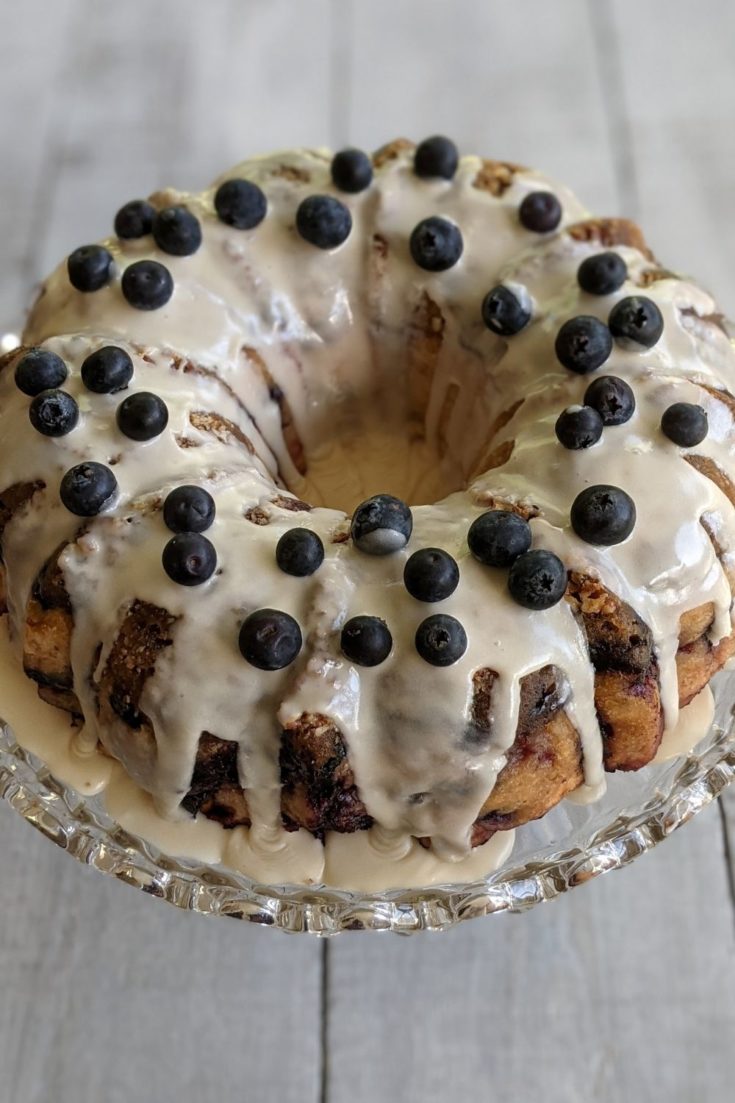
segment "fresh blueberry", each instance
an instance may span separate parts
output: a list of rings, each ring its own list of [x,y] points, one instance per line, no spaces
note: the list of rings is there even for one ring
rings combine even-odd
[[[190,532],[201,533],[208,529],[214,521],[216,509],[214,499],[204,488],[193,485],[183,485],[171,491],[166,497],[163,507],[163,518],[167,528],[176,533]]]
[[[556,437],[566,449],[576,450],[589,448],[601,439],[603,428],[603,421],[598,411],[589,405],[567,407],[559,416],[555,425]]]
[[[230,179],[220,185],[214,197],[214,204],[217,215],[222,222],[235,228],[245,230],[253,229],[264,220],[267,210],[266,196],[258,185],[245,179]]]
[[[581,289],[590,294],[599,295],[608,295],[618,290],[624,283],[627,278],[627,265],[620,255],[611,251],[607,251],[588,257],[580,264],[577,275],[579,285]]]
[[[162,564],[168,576],[176,583],[187,586],[195,586],[206,582],[214,573],[217,563],[216,551],[212,543],[204,536],[195,532],[183,532],[172,537],[165,546],[162,555]]]
[[[599,368],[608,358],[612,350],[612,338],[608,327],[596,317],[581,315],[568,320],[563,324],[558,332],[555,343],[555,349],[558,360],[568,369],[579,374],[586,374]]]
[[[594,380],[585,391],[584,402],[595,409],[599,414],[604,426],[613,426],[626,423],[632,416],[635,410],[635,398],[632,388],[621,378],[613,376],[603,376]]]
[[[181,256],[192,255],[198,250],[202,242],[202,233],[199,220],[183,206],[170,206],[159,211],[155,216],[152,228],[153,237],[159,248],[170,255]]]
[[[88,461],[75,466],[66,472],[60,484],[60,497],[63,504],[70,512],[78,516],[89,517],[98,515],[111,501],[117,490],[117,482],[112,471],[104,465],[93,461]]]
[[[333,183],[338,189],[350,193],[358,193],[368,188],[371,183],[373,175],[372,163],[368,155],[359,149],[347,148],[335,154],[331,164],[331,175]]]
[[[67,378],[68,370],[63,360],[56,354],[46,349],[40,348],[32,348],[23,355],[16,365],[14,376],[16,386],[25,394],[32,397],[38,395],[43,391],[60,387]]]
[[[531,314],[518,297],[507,287],[503,285],[499,285],[489,291],[482,303],[482,318],[488,329],[502,336],[511,336],[516,334],[526,326],[530,320]]]
[[[410,239],[410,252],[415,263],[424,270],[435,272],[444,271],[454,266],[459,260],[463,252],[463,239],[459,229],[453,222],[441,217],[433,216],[420,221],[412,232]]]
[[[118,405],[116,415],[117,426],[124,435],[136,441],[147,441],[159,435],[165,428],[168,422],[168,409],[162,399],[153,393],[142,391],[131,394]]]
[[[324,195],[314,195],[306,198],[299,205],[296,217],[296,226],[301,237],[314,246],[326,250],[333,249],[344,243],[349,236],[352,228],[352,219],[349,209],[335,197]]]
[[[81,368],[82,379],[86,388],[92,392],[102,394],[116,393],[126,388],[133,376],[133,362],[128,353],[120,347],[109,345],[100,348],[88,356],[84,361]]]
[[[417,176],[425,178],[440,177],[448,180],[453,178],[456,173],[459,162],[459,155],[456,145],[448,138],[441,136],[433,136],[422,141],[416,149],[414,157],[414,171]]]
[[[374,616],[360,615],[347,620],[342,630],[340,644],[343,654],[352,662],[361,666],[376,666],[383,662],[391,652],[393,640],[385,621]]]
[[[360,551],[373,555],[386,555],[401,549],[406,545],[410,537],[413,525],[411,510],[404,502],[390,495],[382,494],[369,498],[358,506],[353,515],[351,525],[351,534],[354,544]]]
[[[314,532],[305,528],[295,528],[288,531],[281,536],[276,547],[276,561],[278,566],[283,572],[296,577],[304,577],[313,574],[322,564],[324,557],[324,548],[321,538]]]
[[[627,493],[618,487],[603,484],[588,487],[575,498],[571,510],[571,522],[573,530],[581,539],[590,544],[607,546],[617,544],[625,540],[633,530],[636,519],[636,510],[634,502]]]
[[[459,580],[459,568],[454,558],[444,550],[436,548],[425,548],[417,551],[410,556],[404,567],[404,583],[408,593],[419,601],[432,603],[446,599],[456,590]]]
[[[519,207],[519,218],[521,223],[526,229],[538,233],[547,233],[556,229],[561,221],[562,213],[561,205],[558,199],[551,191],[535,191],[526,195]]]
[[[681,447],[694,447],[704,440],[708,432],[708,417],[706,412],[700,405],[682,402],[672,404],[667,408],[662,417],[661,424],[662,431],[670,440]]]
[[[138,199],[129,202],[119,209],[114,219],[114,229],[118,238],[125,240],[140,238],[151,233],[153,222],[156,212],[154,207],[146,201]]]
[[[467,636],[462,624],[455,618],[446,614],[433,614],[422,621],[415,634],[415,645],[420,657],[432,665],[441,667],[450,666],[459,660],[467,649]]]
[[[528,550],[532,538],[530,526],[526,520],[512,511],[498,510],[490,510],[480,515],[472,524],[468,532],[468,545],[473,556],[483,564],[495,567],[509,567],[516,558]]]
[[[302,645],[302,634],[299,626],[295,619],[285,612],[264,607],[250,614],[242,624],[239,635],[239,647],[242,655],[250,664],[262,670],[271,671],[279,670],[291,664],[298,655]]]
[[[561,560],[554,553],[541,549],[535,549],[525,553],[514,562],[510,570],[508,580],[508,588],[513,599],[523,607],[537,611],[547,609],[557,604],[565,593],[567,582],[567,572]]]
[[[79,408],[74,398],[66,392],[58,389],[53,389],[42,392],[33,399],[30,405],[29,414],[31,423],[36,430],[43,435],[50,437],[61,437],[72,431],[78,422],[79,416]]]
[[[615,305],[610,313],[608,321],[610,332],[622,347],[631,349],[650,348],[659,340],[663,331],[663,318],[657,305],[649,298],[642,296],[631,296],[622,299]]]
[[[169,271],[165,266],[154,260],[142,260],[129,265],[123,273],[121,284],[124,297],[132,307],[142,310],[153,310],[164,306],[172,296],[174,288],[173,280]]]
[[[78,248],[69,255],[67,262],[67,269],[70,282],[79,292],[95,292],[109,283],[112,276],[112,267],[113,259],[108,250],[99,245],[87,245]]]

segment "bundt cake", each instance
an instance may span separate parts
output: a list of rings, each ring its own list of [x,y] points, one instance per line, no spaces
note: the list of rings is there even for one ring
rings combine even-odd
[[[459,155],[452,141],[437,137],[419,143],[397,140],[370,157],[357,150],[286,152],[246,161],[199,195],[168,190],[126,204],[115,217],[113,238],[75,250],[41,287],[19,347],[4,357],[0,379],[0,597],[19,659],[43,699],[73,715],[79,746],[105,748],[168,818],[202,816],[288,847],[292,831],[324,841],[333,833],[366,832],[380,840],[415,839],[443,860],[459,859],[496,833],[542,816],[568,794],[591,800],[603,790],[605,771],[636,770],[651,761],[665,732],[735,650],[731,621],[735,527],[735,359],[722,319],[708,293],[658,265],[635,224],[620,218],[592,218],[567,188],[518,165]]]

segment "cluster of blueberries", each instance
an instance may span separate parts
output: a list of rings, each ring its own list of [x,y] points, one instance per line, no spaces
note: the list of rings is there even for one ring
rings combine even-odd
[[[202,533],[213,523],[216,505],[206,490],[196,486],[181,486],[170,492],[164,501],[163,518],[168,528],[175,533],[165,546],[162,557],[164,569],[176,583],[191,586],[206,582],[216,570],[217,557],[214,546]],[[252,666],[269,671],[278,670],[292,663],[302,648],[302,631],[293,616],[278,609],[262,608],[251,613],[241,625],[238,642],[241,653]],[[353,514],[351,532],[354,545],[367,554],[382,555],[403,547],[411,535],[412,521],[410,509],[399,500],[383,494],[364,502]],[[412,555],[405,565],[404,578],[408,592],[420,601],[435,602],[451,595],[459,582],[459,570],[455,560],[441,549],[421,549]],[[363,666],[375,666],[386,660],[394,645],[388,625],[378,617],[361,615],[350,618],[343,626],[340,641],[341,651],[350,661]],[[467,637],[460,623],[451,616],[439,614],[425,618],[417,629],[415,641],[419,655],[434,666],[447,666],[457,661],[467,648]],[[293,528],[279,537],[275,552],[276,563],[284,573],[297,577],[309,577],[322,565],[325,552],[319,535],[305,528]]]
[[[629,296],[619,301],[610,312],[607,325],[593,315],[579,315],[563,323],[556,337],[555,352],[562,365],[576,374],[586,375],[600,368],[612,353],[613,339],[622,347],[640,351],[655,346],[663,331],[663,318],[656,304],[646,296]],[[586,390],[582,405],[570,407],[561,413],[556,424],[556,435],[565,448],[584,449],[600,440],[604,427],[623,424],[631,418],[635,409],[635,397],[629,385],[619,377],[604,376],[595,380]],[[488,329],[501,336],[510,337],[520,332],[531,320],[531,311],[508,286],[499,285],[486,294],[482,307],[482,317]],[[577,277],[580,288],[590,295],[605,296],[620,290],[627,277],[627,266],[622,257],[610,250],[586,258],[579,266]],[[665,410],[660,427],[666,436],[681,447],[694,447],[708,435],[707,413],[699,404],[675,403]]]
[[[548,609],[562,599],[568,578],[563,562],[549,550],[531,549],[532,535],[528,521],[514,512],[492,509],[478,516],[468,531],[469,552],[485,566],[509,569],[508,586],[511,596],[520,605],[533,610]],[[240,650],[249,663],[263,670],[277,670],[293,662],[303,645],[299,625],[291,615],[276,609],[259,609],[243,622],[239,638]],[[413,527],[411,510],[404,502],[390,495],[375,495],[356,508],[351,521],[351,538],[356,549],[371,555],[388,555],[407,546]],[[419,602],[432,603],[448,599],[458,587],[460,572],[456,560],[443,549],[431,547],[417,550],[405,562],[403,578],[407,592]],[[427,616],[418,626],[415,636],[415,649],[426,662],[439,667],[451,666],[465,654],[468,640],[464,627],[455,617],[444,613]],[[340,644],[344,656],[360,666],[377,666],[389,656],[394,642],[386,622],[376,616],[362,615],[348,619],[342,630]],[[299,527],[283,533],[276,547],[276,563],[286,573],[301,577],[313,574],[324,560],[324,547],[316,533]],[[596,524],[598,533],[609,521],[610,501],[599,494],[594,501],[580,504],[573,512],[573,519],[579,515],[590,528]],[[595,487],[594,491],[614,491],[614,488]],[[615,500],[612,509],[617,514],[620,504]]]
[[[64,437],[75,428],[79,419],[79,407],[73,396],[61,388],[68,375],[68,369],[62,358],[47,349],[35,348],[26,352],[18,361],[15,371],[15,381],[18,388],[32,399],[29,408],[29,418],[35,429],[45,437]],[[117,489],[117,482],[112,471],[105,465],[90,461],[71,468],[62,479],[60,494],[63,503],[71,512],[81,516],[95,516],[109,503]],[[168,408],[161,398],[153,393],[141,391],[132,393],[118,404],[115,414],[116,425],[122,434],[135,441],[148,441],[161,434],[168,424]],[[118,346],[103,346],[88,356],[81,365],[81,378],[88,391],[99,394],[115,394],[127,388],[133,376],[133,363],[128,353]]]
[[[174,205],[158,211],[145,200],[133,200],[122,207],[117,213],[114,224],[115,232],[122,241],[151,236],[159,249],[170,256],[190,256],[198,250],[202,242],[202,232],[199,220],[184,206]],[[121,290],[129,305],[141,310],[154,310],[163,307],[170,299],[174,289],[173,279],[168,268],[159,262],[147,258],[128,265],[122,275]],[[221,221],[237,229],[253,229],[264,219],[267,208],[266,196],[256,184],[242,179],[233,179],[221,184],[214,197],[215,211]],[[94,292],[109,284],[113,276],[113,256],[105,247],[97,244],[79,247],[67,259],[67,271],[71,284],[80,292]]]
[[[150,236],[163,252],[176,257],[195,254],[202,242],[201,223],[185,206],[173,205],[158,211],[144,199],[127,202],[117,213],[114,223],[115,232],[122,241]],[[310,195],[301,202],[296,213],[296,228],[302,239],[323,250],[335,249],[346,241],[353,227],[350,209],[333,195]],[[411,233],[410,250],[415,263],[427,271],[442,272],[456,264],[464,252],[461,230],[448,219],[435,216],[422,220]],[[221,183],[214,196],[214,210],[221,221],[235,229],[250,230],[261,224],[267,212],[267,199],[261,188],[252,181],[235,178]],[[151,310],[163,307],[173,295],[174,283],[169,269],[158,261],[143,259],[128,265],[121,276],[121,290],[128,303],[136,309]],[[111,282],[115,270],[112,254],[103,246],[95,244],[78,247],[66,260],[70,283],[80,292],[96,292]],[[414,171],[418,177],[453,179],[460,161],[457,147],[447,138],[437,135],[418,144],[414,156]],[[349,148],[336,153],[331,164],[331,177],[336,188],[351,195],[369,188],[374,174],[371,158],[361,150]],[[526,229],[540,234],[556,230],[563,214],[557,196],[545,190],[528,194],[519,206],[519,220]]]

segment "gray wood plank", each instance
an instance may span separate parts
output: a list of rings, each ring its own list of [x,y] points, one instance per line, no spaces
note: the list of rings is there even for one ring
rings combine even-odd
[[[732,63],[732,45],[735,34],[735,10],[728,0],[712,0],[697,14],[688,0],[650,0],[632,15],[626,6],[601,0],[619,43],[620,66],[625,85],[625,101],[631,114],[630,136],[640,184],[638,214],[653,248],[663,262],[695,275],[704,285],[716,291],[727,313],[735,316],[735,281],[731,259],[735,250],[735,221],[732,216],[733,180],[735,176],[735,145],[730,139],[735,91],[735,74]]]
[[[31,283],[37,276],[31,263],[28,243],[41,237],[45,228],[44,198],[58,111],[58,84],[65,65],[66,49],[72,33],[73,0],[59,0],[50,6],[43,0],[14,0],[5,7],[2,22],[2,64],[0,68],[0,93],[3,109],[0,115],[0,194],[0,239],[3,244],[3,278],[0,282],[0,332],[16,331],[31,294]],[[44,59],[41,68],[34,61],[39,58]]]
[[[527,915],[482,919],[440,936],[422,934],[403,943],[369,936],[330,946],[329,1098],[335,1102],[389,1098],[398,1103],[431,1102],[449,1098],[536,1099],[557,1103],[635,1100],[639,1103],[690,1103],[695,1099],[726,1103],[732,1092],[729,1043],[735,1029],[735,939],[729,911],[719,906],[726,880],[713,807],[651,854],[623,872],[607,876]]]
[[[422,0],[375,0],[355,6],[351,72],[349,141],[370,148],[399,134],[417,140],[436,132],[452,135],[462,150],[540,167],[570,184],[592,208],[606,214],[615,211],[615,177],[603,112],[602,93],[585,8],[575,0],[558,0],[554,5],[538,0],[503,7],[461,1],[454,4],[426,3]]]
[[[320,946],[313,940],[293,938],[247,924],[186,914],[82,866],[50,844],[3,804],[0,808],[0,899],[0,1061],[3,1103],[128,1103],[132,1100],[278,1099],[287,1103],[308,1103],[319,1098],[319,1044]]]
[[[735,783],[732,783],[720,798],[718,802],[723,834],[724,857],[728,865],[728,884],[733,915],[733,920],[735,924]]]

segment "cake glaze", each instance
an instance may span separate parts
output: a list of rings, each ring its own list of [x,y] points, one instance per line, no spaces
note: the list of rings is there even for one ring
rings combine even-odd
[[[2,545],[11,632],[21,652],[34,582],[55,549],[73,612],[71,663],[84,725],[80,747],[103,745],[152,796],[163,817],[181,817],[203,731],[235,744],[252,827],[234,838],[313,853],[312,840],[284,833],[281,814],[280,732],[306,714],[328,717],[342,732],[356,785],[380,845],[399,853],[420,837],[441,861],[462,859],[517,733],[523,677],[550,665],[562,674],[561,705],[579,734],[584,777],[574,796],[590,800],[604,788],[604,750],[585,626],[571,603],[531,612],[510,599],[506,572],[483,566],[467,553],[467,530],[487,507],[513,508],[529,516],[534,547],[557,553],[569,571],[596,580],[635,611],[652,633],[666,730],[676,727],[680,694],[676,663],[682,615],[712,604],[707,643],[728,655],[735,514],[729,492],[733,435],[733,351],[708,293],[656,268],[641,241],[615,242],[629,275],[617,292],[598,298],[579,289],[576,269],[601,246],[586,211],[566,188],[535,172],[464,156],[453,179],[416,177],[411,147],[398,142],[377,163],[371,186],[358,194],[338,193],[331,183],[329,152],[293,151],[243,163],[199,196],[168,190],[151,198],[156,208],[183,204],[202,223],[203,245],[190,257],[163,255],[150,238],[105,241],[114,263],[112,282],[90,295],[73,289],[64,264],[44,284],[22,340],[57,352],[70,369],[64,387],[79,403],[81,422],[69,435],[53,440],[34,433],[10,370],[0,376],[2,484],[44,483],[5,527]],[[564,320],[584,313],[606,321],[614,304],[643,287],[663,315],[663,334],[651,349],[616,346],[600,371],[626,379],[636,394],[635,414],[586,450],[562,449],[553,428],[560,411],[581,402],[588,380],[565,369],[554,356],[554,337]],[[159,655],[139,701],[156,739],[135,741],[123,721],[98,719],[99,680],[131,601],[167,611],[173,643]],[[167,492],[187,482],[207,487],[218,509],[208,536],[217,550],[218,572],[201,588],[178,587],[161,569],[161,552],[169,536],[159,510]],[[362,555],[349,540],[349,510],[367,494],[400,493],[412,506],[413,532],[407,549],[382,557]],[[237,648],[238,627],[251,611],[266,606],[289,612],[301,626],[305,646],[291,667],[264,673],[245,663]],[[577,494],[595,483],[623,487],[635,502],[638,522],[628,539],[613,547],[594,547],[574,534],[568,515]],[[111,509],[83,524],[62,506],[57,489],[66,469],[87,459],[110,464],[120,491]],[[427,608],[403,588],[404,560],[420,547],[441,547],[460,562],[460,583],[450,598]],[[298,204],[310,194],[338,195],[351,212],[352,231],[343,245],[326,252],[301,239],[294,228]],[[428,273],[413,263],[408,245],[416,224],[436,214],[456,222],[464,241],[462,259],[447,271]],[[413,646],[416,628],[428,613],[445,612],[461,621],[469,641],[462,659],[443,670],[424,663]],[[338,651],[339,630],[358,613],[385,619],[393,636],[393,653],[376,668],[356,667]],[[164,261],[173,276],[174,296],[159,311],[135,311],[121,295],[120,273],[144,256]],[[216,219],[213,197],[228,177],[252,180],[267,194],[268,214],[253,230],[236,230]],[[81,384],[81,363],[106,343],[121,346],[133,358],[134,378],[124,395],[93,395]],[[143,444],[117,431],[114,412],[122,396],[142,389],[156,393],[169,409],[167,430]],[[319,533],[326,551],[324,564],[309,578],[288,577],[275,566],[275,543],[295,524]],[[491,333],[481,319],[482,298],[500,282],[527,306],[532,321],[511,338]],[[708,437],[690,454],[660,432],[663,412],[682,400],[706,409]],[[552,234],[533,234],[518,221],[520,202],[537,190],[552,191],[561,204],[562,222]],[[470,723],[474,673],[483,668],[495,672],[490,722],[480,736]],[[228,428],[212,433],[213,410]]]

